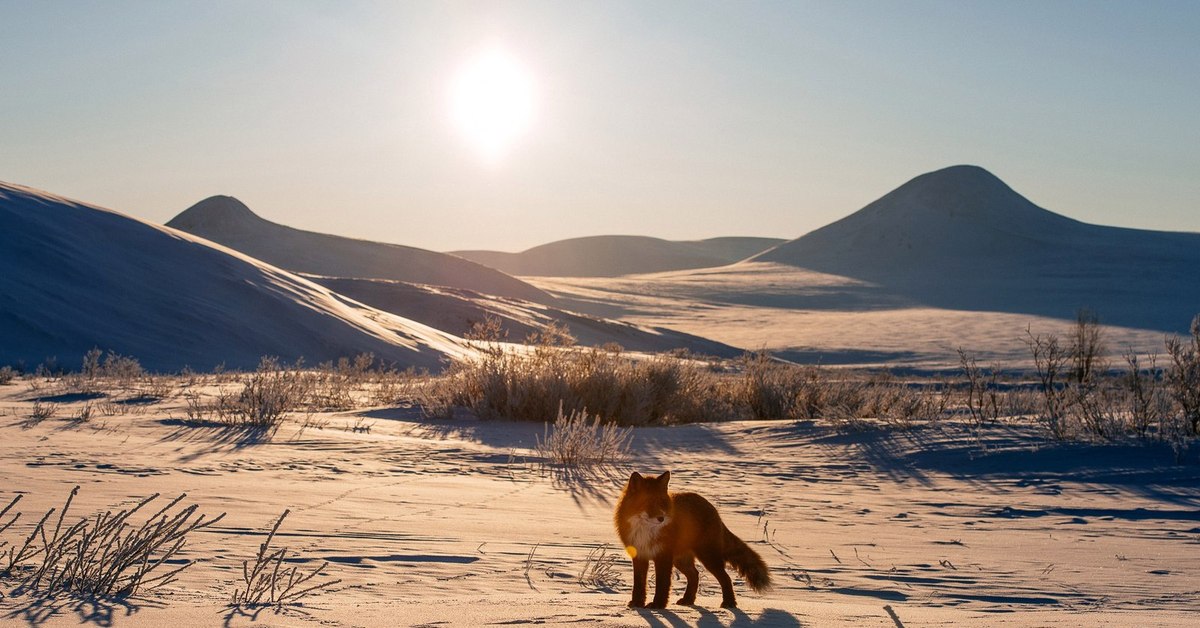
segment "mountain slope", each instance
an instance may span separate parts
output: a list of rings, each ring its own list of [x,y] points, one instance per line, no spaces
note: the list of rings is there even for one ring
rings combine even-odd
[[[756,262],[774,262],[876,283],[882,289],[927,305],[960,309],[1034,313],[1066,317],[1082,306],[1094,309],[1108,322],[1158,329],[1181,329],[1200,308],[1200,282],[1194,269],[1200,266],[1200,234],[1150,231],[1086,224],[1040,208],[979,166],[955,166],[917,177],[849,216],[751,258]]]
[[[612,277],[624,275],[720,266],[746,259],[784,241],[779,239],[750,237],[726,237],[695,241],[670,241],[651,237],[608,235],[567,239],[538,246],[519,253],[491,251],[458,251],[454,254],[515,275],[538,276]]]
[[[226,196],[214,196],[199,202],[170,220],[167,226],[205,238],[291,271],[330,276],[389,279],[467,289],[484,293],[536,301],[549,300],[548,295],[530,285],[494,269],[451,255],[406,246],[361,240],[300,230],[268,221],[258,216],[237,199]]]
[[[445,356],[469,352],[460,340],[435,329],[358,304],[302,278],[207,241],[110,211],[28,188],[0,183],[0,288],[0,364],[23,362],[31,367],[51,356],[72,367],[93,346],[135,357],[154,370],[207,369],[221,363],[238,368],[254,367],[261,355],[274,355],[289,361],[302,356],[311,362],[367,352],[402,365],[438,368]]]
[[[661,327],[638,325],[582,314],[531,302],[479,294],[464,290],[414,284],[390,280],[307,276],[313,281],[362,303],[460,336],[471,330],[473,324],[490,317],[498,319],[508,341],[520,342],[531,334],[543,330],[551,323],[566,327],[579,345],[596,347],[615,342],[626,350],[644,352],[662,352],[683,349],[695,354],[730,358],[741,355],[744,350],[697,336]]]

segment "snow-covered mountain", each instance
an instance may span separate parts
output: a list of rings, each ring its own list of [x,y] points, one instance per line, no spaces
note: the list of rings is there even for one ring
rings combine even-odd
[[[0,346],[0,364],[23,363],[32,368],[51,356],[67,367],[77,366],[82,355],[94,347],[136,357],[147,367],[155,370],[208,369],[219,364],[242,368],[253,367],[264,354],[290,361],[303,356],[309,363],[367,352],[400,365],[440,368],[446,356],[466,354],[471,350],[458,338],[404,318],[365,306],[298,276],[203,239],[114,212],[25,187],[0,183]]]
[[[1184,330],[1200,308],[1200,234],[1143,230],[1086,224],[1036,206],[985,169],[974,166],[955,166],[918,176],[851,215],[751,258],[756,262],[774,262],[872,282],[884,293],[903,296],[917,303],[954,309],[1017,312],[1069,317],[1079,308],[1093,309],[1106,322],[1150,329]]]
[[[290,271],[329,276],[395,280],[465,289],[488,294],[537,301],[549,301],[548,295],[528,284],[499,271],[456,256],[407,246],[369,241],[300,230],[263,219],[238,200],[228,196],[214,196],[198,202],[169,221],[167,226],[211,240]]]

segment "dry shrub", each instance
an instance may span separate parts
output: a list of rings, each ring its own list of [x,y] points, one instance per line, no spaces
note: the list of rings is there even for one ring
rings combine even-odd
[[[918,421],[938,420],[945,413],[946,395],[934,388],[909,386],[886,374],[864,379],[849,373],[831,371],[815,366],[798,366],[777,361],[762,352],[746,356],[743,360],[743,371],[734,388],[734,400],[750,419],[825,420],[839,427],[857,427],[863,419],[878,419],[893,425],[907,427]]]
[[[1130,350],[1123,355],[1126,368],[1122,373],[1111,374],[1104,336],[1095,315],[1081,310],[1068,343],[1063,343],[1054,335],[1035,335],[1027,329],[1026,333],[1037,379],[1036,387],[1040,400],[1035,414],[1054,439],[1112,441],[1131,436],[1168,442],[1180,459],[1200,430],[1200,315],[1193,320],[1190,339],[1168,338],[1166,347],[1170,362],[1165,369],[1159,369],[1156,356],[1149,356],[1147,365]],[[1012,414],[1019,414],[1016,401]]]
[[[120,355],[110,350],[106,355],[98,348],[93,348],[83,356],[80,371],[67,375],[61,383],[65,392],[85,394],[101,394],[111,389],[122,390],[132,390],[139,379],[144,376],[145,372],[136,358]]]
[[[426,390],[427,402],[443,410],[458,405],[471,407],[479,416],[550,421],[560,416],[560,410],[572,414],[587,410],[603,420],[623,425],[652,425],[736,419],[826,420],[840,427],[867,417],[906,427],[920,420],[936,420],[944,414],[947,401],[944,391],[907,386],[886,375],[868,379],[815,367],[802,367],[775,360],[765,353],[749,354],[740,363],[740,374],[726,376],[687,356],[661,355],[638,359],[613,351],[595,348],[568,348],[539,345],[518,353],[493,344],[485,348],[480,358],[453,366],[448,375]]]
[[[1045,335],[1035,334],[1027,327],[1025,341],[1033,358],[1041,399],[1041,406],[1038,417],[1055,439],[1065,439],[1069,434],[1069,428],[1065,420],[1069,401],[1066,389],[1066,376],[1064,372],[1070,360],[1069,351],[1059,341],[1058,337],[1053,334]]]
[[[961,369],[966,380],[965,385],[965,403],[973,424],[977,427],[981,426],[985,423],[996,423],[1001,415],[1001,395],[997,387],[998,369],[993,368],[987,373],[977,365],[976,358],[960,347],[958,351]]]
[[[563,415],[561,407],[552,428],[547,422],[544,437],[537,440],[536,449],[543,460],[564,468],[585,469],[608,466],[623,463],[628,457],[628,452],[632,437],[632,429],[620,427],[611,423],[602,425],[599,416],[591,417],[584,411]]]
[[[743,357],[743,376],[736,387],[734,395],[741,406],[745,408],[752,419],[788,419],[811,418],[812,404],[815,369],[804,370],[775,360],[767,352],[754,352]]]
[[[10,366],[6,366],[0,367],[0,385],[6,385],[13,381],[17,375],[17,371]]]
[[[938,421],[945,415],[949,398],[945,390],[945,386],[927,385],[914,386],[904,382],[897,381],[888,374],[876,381],[869,382],[865,388],[867,392],[866,416],[881,419],[884,423],[895,427],[908,428],[922,422],[929,423]]]
[[[560,406],[569,413],[581,412],[586,408],[603,419],[623,425],[645,425],[717,420],[730,417],[727,401],[719,392],[719,382],[696,361],[661,355],[639,359],[601,349],[552,346],[543,344],[519,350],[507,350],[495,345],[485,347],[477,359],[454,364],[448,374],[431,393],[445,404],[471,407],[480,416],[515,419],[550,421],[558,417]]]
[[[241,391],[236,394],[223,393],[218,399],[213,409],[220,423],[232,427],[274,429],[280,425],[287,414],[300,408],[306,401],[310,388],[310,381],[307,375],[300,370],[300,363],[288,368],[281,367],[276,357],[263,357],[256,371],[245,382]],[[189,399],[189,414],[193,411]]]
[[[0,567],[0,577],[16,581],[19,589],[52,595],[61,592],[77,595],[100,596],[129,596],[168,584],[191,562],[174,567],[175,557],[185,545],[187,534],[212,525],[224,518],[224,512],[211,520],[196,514],[196,504],[170,513],[187,495],[181,495],[145,519],[140,525],[133,522],[135,516],[160,496],[155,494],[143,499],[131,508],[94,514],[66,526],[68,509],[80,489],[77,485],[71,492],[52,527],[49,522],[57,509],[48,510],[20,544],[0,543],[0,548],[8,547]],[[18,502],[19,495],[0,514],[0,520]],[[6,524],[0,525],[1,534],[16,521],[19,514]],[[168,565],[169,571],[157,573],[162,565]]]
[[[28,425],[35,425],[54,416],[57,412],[58,407],[55,403],[44,402],[39,399],[35,399],[31,409],[29,417],[25,423]]]
[[[146,375],[136,387],[136,393],[138,398],[146,401],[165,400],[174,396],[175,392],[175,384],[172,376],[156,375]]]
[[[389,405],[412,400],[418,380],[428,378],[428,372],[411,368],[400,371],[378,362],[372,353],[362,353],[351,359],[341,358],[335,362],[325,362],[307,374],[310,388],[306,404],[310,410],[348,410],[370,405]]]
[[[70,420],[75,423],[89,423],[93,417],[93,414],[95,410],[91,402],[85,402],[79,409],[77,412]]]
[[[1191,436],[1200,436],[1200,314],[1193,318],[1190,328],[1190,337],[1184,340],[1174,336],[1166,341],[1166,349],[1171,361],[1167,376],[1167,384],[1174,399],[1181,410],[1184,423]]]
[[[337,363],[329,362],[322,363],[311,377],[311,389],[308,402],[315,408],[325,410],[348,410],[357,407],[357,398],[359,390],[365,387],[371,381],[375,359],[373,354],[361,353],[352,360],[345,358],[340,358]]]
[[[305,597],[319,592],[340,583],[340,579],[313,584],[308,584],[328,566],[328,562],[324,562],[315,569],[306,573],[301,571],[299,566],[285,568],[283,563],[294,561],[288,555],[288,548],[272,549],[271,544],[282,523],[290,511],[286,509],[277,520],[256,554],[253,565],[248,561],[242,561],[243,584],[232,592],[231,605],[251,607],[258,606],[279,606],[297,603]]]
[[[410,402],[416,397],[418,389],[422,387],[422,383],[431,379],[428,371],[410,368],[401,371],[393,369],[382,369],[377,372],[372,386],[369,393],[369,400],[372,405],[394,405],[400,403]]]
[[[1139,437],[1146,438],[1156,426],[1159,433],[1165,433],[1163,422],[1172,413],[1172,401],[1169,393],[1164,386],[1160,370],[1157,365],[1157,356],[1149,356],[1149,364],[1144,367],[1139,357],[1130,350],[1123,356],[1129,370],[1121,377],[1124,388],[1128,391],[1127,402],[1130,429]]]

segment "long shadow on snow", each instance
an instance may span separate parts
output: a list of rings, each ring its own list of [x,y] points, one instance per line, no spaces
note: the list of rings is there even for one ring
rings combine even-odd
[[[240,450],[247,447],[262,445],[270,442],[275,431],[274,427],[234,427],[208,422],[194,422],[177,419],[163,419],[158,423],[176,428],[159,439],[160,443],[170,442],[199,443],[200,447],[179,459],[185,462],[195,460],[210,454],[226,453]]]
[[[813,438],[813,444],[844,449],[874,468],[896,479],[911,478],[924,483],[931,482],[930,472],[944,473],[968,482],[982,485],[998,479],[1013,479],[1028,486],[1061,481],[1104,485],[1166,503],[1200,509],[1200,469],[1195,452],[1181,465],[1172,464],[1174,456],[1169,446],[1160,443],[1108,444],[1067,443],[1047,441],[1032,430],[1003,426],[988,426],[975,433],[950,427],[928,427],[904,431],[886,430],[829,434]],[[1129,514],[1133,517],[1148,518],[1144,515]],[[1112,514],[1096,512],[1097,517]]]
[[[114,626],[118,616],[131,617],[144,607],[153,608],[164,608],[165,604],[151,600],[139,598],[82,596],[62,594],[56,596],[46,595],[32,595],[23,599],[18,598],[22,603],[1,617],[6,620],[13,620],[24,623],[29,626],[38,626],[68,613],[74,614],[78,619],[79,624],[106,627]],[[10,597],[8,601],[17,601]]]
[[[474,453],[471,458],[478,463],[509,463],[516,459],[551,477],[555,487],[570,492],[574,501],[608,503],[618,495],[631,470],[655,474],[668,468],[664,456],[674,450],[733,453],[738,451],[721,430],[702,424],[667,427],[642,427],[634,429],[631,453],[634,462],[629,465],[609,465],[584,469],[564,467],[552,464],[535,453],[539,440],[546,437],[545,423],[481,419],[464,411],[461,418],[446,419],[427,417],[417,407],[393,407],[360,412],[356,416],[407,424],[400,431],[408,436],[434,440],[461,440],[477,443],[498,451],[494,454]]]
[[[757,619],[753,618],[741,609],[726,609],[720,613],[697,607],[700,616],[694,625],[699,628],[799,628],[803,625],[795,615],[782,610],[769,608],[762,611]],[[638,612],[651,628],[685,628],[693,625],[669,609],[638,609]],[[732,614],[732,618],[726,623],[725,613]]]

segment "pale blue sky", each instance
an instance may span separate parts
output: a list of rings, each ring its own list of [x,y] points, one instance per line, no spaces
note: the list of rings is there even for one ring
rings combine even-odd
[[[305,228],[442,250],[465,248],[517,250],[559,238],[616,233],[689,239],[727,235],[795,237],[847,214],[917,174],[961,162],[983,165],[1043,207],[1090,222],[1200,232],[1200,2],[520,2],[204,2],[0,2],[0,180],[40,187],[161,223],[209,194],[234,194],[268,219]],[[488,42],[500,42],[527,66],[538,86],[538,112],[530,130],[500,163],[485,164],[464,143],[449,123],[448,84],[471,51]]]

